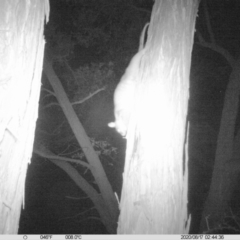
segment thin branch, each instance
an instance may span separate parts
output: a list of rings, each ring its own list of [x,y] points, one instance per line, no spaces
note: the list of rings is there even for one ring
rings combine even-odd
[[[84,162],[83,161],[79,159],[80,160],[75,160],[70,158],[64,157],[59,156],[54,154],[49,151],[43,146],[41,147],[34,148],[33,152],[38,155],[42,157],[55,160],[59,160],[73,163],[78,164],[79,164],[90,169],[90,165],[88,163]]]
[[[73,107],[73,105],[81,104],[91,98],[98,93],[106,89],[106,87],[102,87],[104,88],[101,88],[92,93],[91,92],[88,96],[81,100],[77,101],[71,103]],[[60,107],[59,103],[55,102],[51,102],[53,103],[50,103],[44,106],[44,109],[54,106],[58,106]]]
[[[45,91],[49,93],[49,94],[54,96],[55,97],[56,97],[55,93],[45,88],[41,88],[42,91]]]
[[[199,40],[199,44],[204,47],[206,47],[212,49],[212,50],[217,52],[223,56],[225,58],[232,68],[234,67],[235,63],[235,61],[233,57],[227,50],[216,44],[211,43],[204,41],[206,40],[202,37],[201,33],[197,32],[198,40]]]
[[[84,200],[89,199],[89,196],[83,197],[75,197],[69,196],[65,196],[65,198],[73,200],[78,200],[76,201],[80,200]]]
[[[210,20],[210,18],[209,14],[206,0],[204,2],[204,11],[206,19],[206,22],[208,33],[210,36],[210,42],[207,42],[203,37],[200,32],[197,32],[197,36],[199,41],[199,44],[204,47],[210,48],[212,50],[217,52],[223,56],[225,58],[232,68],[234,67],[235,61],[233,57],[227,50],[220,46],[216,43]]]
[[[72,69],[66,60],[64,61],[63,61],[65,65],[70,72],[75,82],[78,83],[78,81],[76,79],[74,71]]]
[[[88,96],[81,100],[71,103],[73,105],[80,104],[84,102],[92,97],[99,92],[105,90],[105,87],[101,88],[92,93],[91,92]]]
[[[45,109],[53,106],[57,106],[62,107],[58,104],[60,103],[55,102],[51,102],[53,103],[50,103],[44,106],[43,108]]]

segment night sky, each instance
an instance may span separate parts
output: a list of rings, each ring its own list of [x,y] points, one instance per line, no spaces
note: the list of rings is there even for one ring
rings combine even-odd
[[[132,56],[137,52],[140,33],[143,27],[150,19],[153,1],[145,0],[108,0],[104,1],[90,0],[61,0],[57,1],[51,0],[50,21],[45,27],[46,50],[55,60],[54,68],[71,102],[84,98],[101,87],[107,86],[105,90],[100,92],[82,104],[73,106],[88,135],[92,140],[114,191],[121,196],[122,176],[124,161],[125,141],[112,129],[108,128],[107,123],[113,120],[113,108],[112,97],[114,89]],[[194,41],[190,82],[189,120],[191,124],[189,144],[189,210],[192,215],[191,233],[198,233],[199,225],[204,202],[207,196],[213,167],[217,136],[219,128],[225,92],[232,69],[224,57],[210,49],[202,47],[195,35]],[[19,234],[108,234],[91,202],[86,195],[68,176],[65,172],[48,160],[33,153],[32,161],[29,166],[26,180],[25,207],[22,211],[19,230]],[[45,74],[43,74],[41,95],[35,141],[41,141],[55,154],[85,160],[81,150],[59,106],[55,105],[56,99],[45,90],[52,91]],[[217,44],[227,50],[237,60],[240,50],[240,0],[208,0],[208,8],[213,32]],[[201,34],[207,42],[210,38],[207,29],[203,6],[201,2],[196,23],[196,32]],[[240,217],[240,193],[237,186],[231,201],[234,206],[234,214]],[[91,174],[83,168],[75,166],[79,172],[95,187]]]

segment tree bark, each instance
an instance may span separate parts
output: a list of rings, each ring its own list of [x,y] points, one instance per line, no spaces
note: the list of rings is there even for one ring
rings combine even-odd
[[[42,68],[43,57],[45,41],[43,37],[44,23],[45,15],[48,22],[49,8],[49,4],[48,0],[43,1],[33,0],[29,1],[23,0],[18,1],[12,0],[2,0],[0,11],[0,36],[0,49],[1,54],[0,63],[0,160],[0,234],[16,234],[18,231],[20,214],[22,203],[24,204],[24,189],[27,167],[31,160],[36,121],[38,114],[38,104],[40,92]]]
[[[135,103],[128,128],[127,139],[127,146],[120,211],[118,233],[150,234],[173,234],[188,233],[190,221],[187,215],[187,186],[188,182],[187,153],[185,144],[186,138],[186,119],[188,104],[190,67],[196,16],[199,2],[191,0],[180,1],[176,0],[160,0],[155,2],[150,23],[145,54],[142,59],[141,68],[134,70],[138,72],[136,80],[137,84]]]

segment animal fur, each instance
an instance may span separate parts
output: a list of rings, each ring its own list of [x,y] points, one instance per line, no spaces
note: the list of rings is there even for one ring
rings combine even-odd
[[[139,72],[142,56],[145,54],[144,41],[146,29],[150,23],[147,23],[144,27],[141,34],[138,52],[134,55],[129,64],[125,72],[115,90],[114,95],[114,109],[115,121],[108,124],[109,127],[116,128],[117,132],[119,132],[123,137],[126,136],[127,132],[128,125],[130,117],[133,108],[136,86],[138,84]]]

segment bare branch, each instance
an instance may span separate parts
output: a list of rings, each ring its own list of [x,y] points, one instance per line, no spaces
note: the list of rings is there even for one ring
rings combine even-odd
[[[55,102],[51,102],[53,103],[50,103],[44,106],[44,109],[54,106],[59,106],[60,107],[59,103]]]
[[[51,95],[55,96],[55,93],[47,89],[42,87],[41,90],[44,91],[48,92],[50,94],[48,95],[47,96]]]
[[[203,37],[200,32],[197,32],[197,36],[199,41],[199,44],[204,47],[210,48],[212,50],[217,52],[223,56],[231,66],[233,69],[235,62],[235,61],[233,57],[227,50],[220,46],[216,43],[210,20],[207,4],[207,1],[205,0],[204,3],[204,11],[206,19],[206,22],[208,33],[210,36],[210,42],[207,42]]]
[[[63,61],[65,65],[70,72],[75,82],[78,83],[78,81],[76,79],[74,71],[72,69],[66,60],[64,61]]]
[[[227,50],[216,44],[207,42],[205,40],[199,32],[197,32],[198,40],[199,40],[199,44],[204,47],[206,47],[212,49],[212,50],[217,52],[223,56],[231,66],[233,69],[235,62],[235,61],[233,57]]]
[[[88,168],[89,169],[90,169],[90,165],[88,163],[84,162],[83,161],[79,159],[80,160],[75,160],[70,158],[64,157],[59,156],[52,153],[52,152],[42,145],[38,145],[38,147],[35,147],[33,150],[34,153],[42,157],[54,160],[59,160],[73,163],[82,165],[83,166]]]
[[[88,96],[81,100],[71,103],[73,105],[80,104],[84,102],[92,97],[99,92],[105,90],[105,87],[101,88],[92,93],[91,92]]]
[[[91,92],[88,96],[81,100],[70,103],[73,105],[81,104],[95,95],[100,92],[106,89],[106,87],[102,87],[104,88],[101,88],[92,93]],[[53,103],[50,103],[44,106],[44,109],[54,106],[58,106],[60,107],[59,103],[55,102],[51,102]]]

